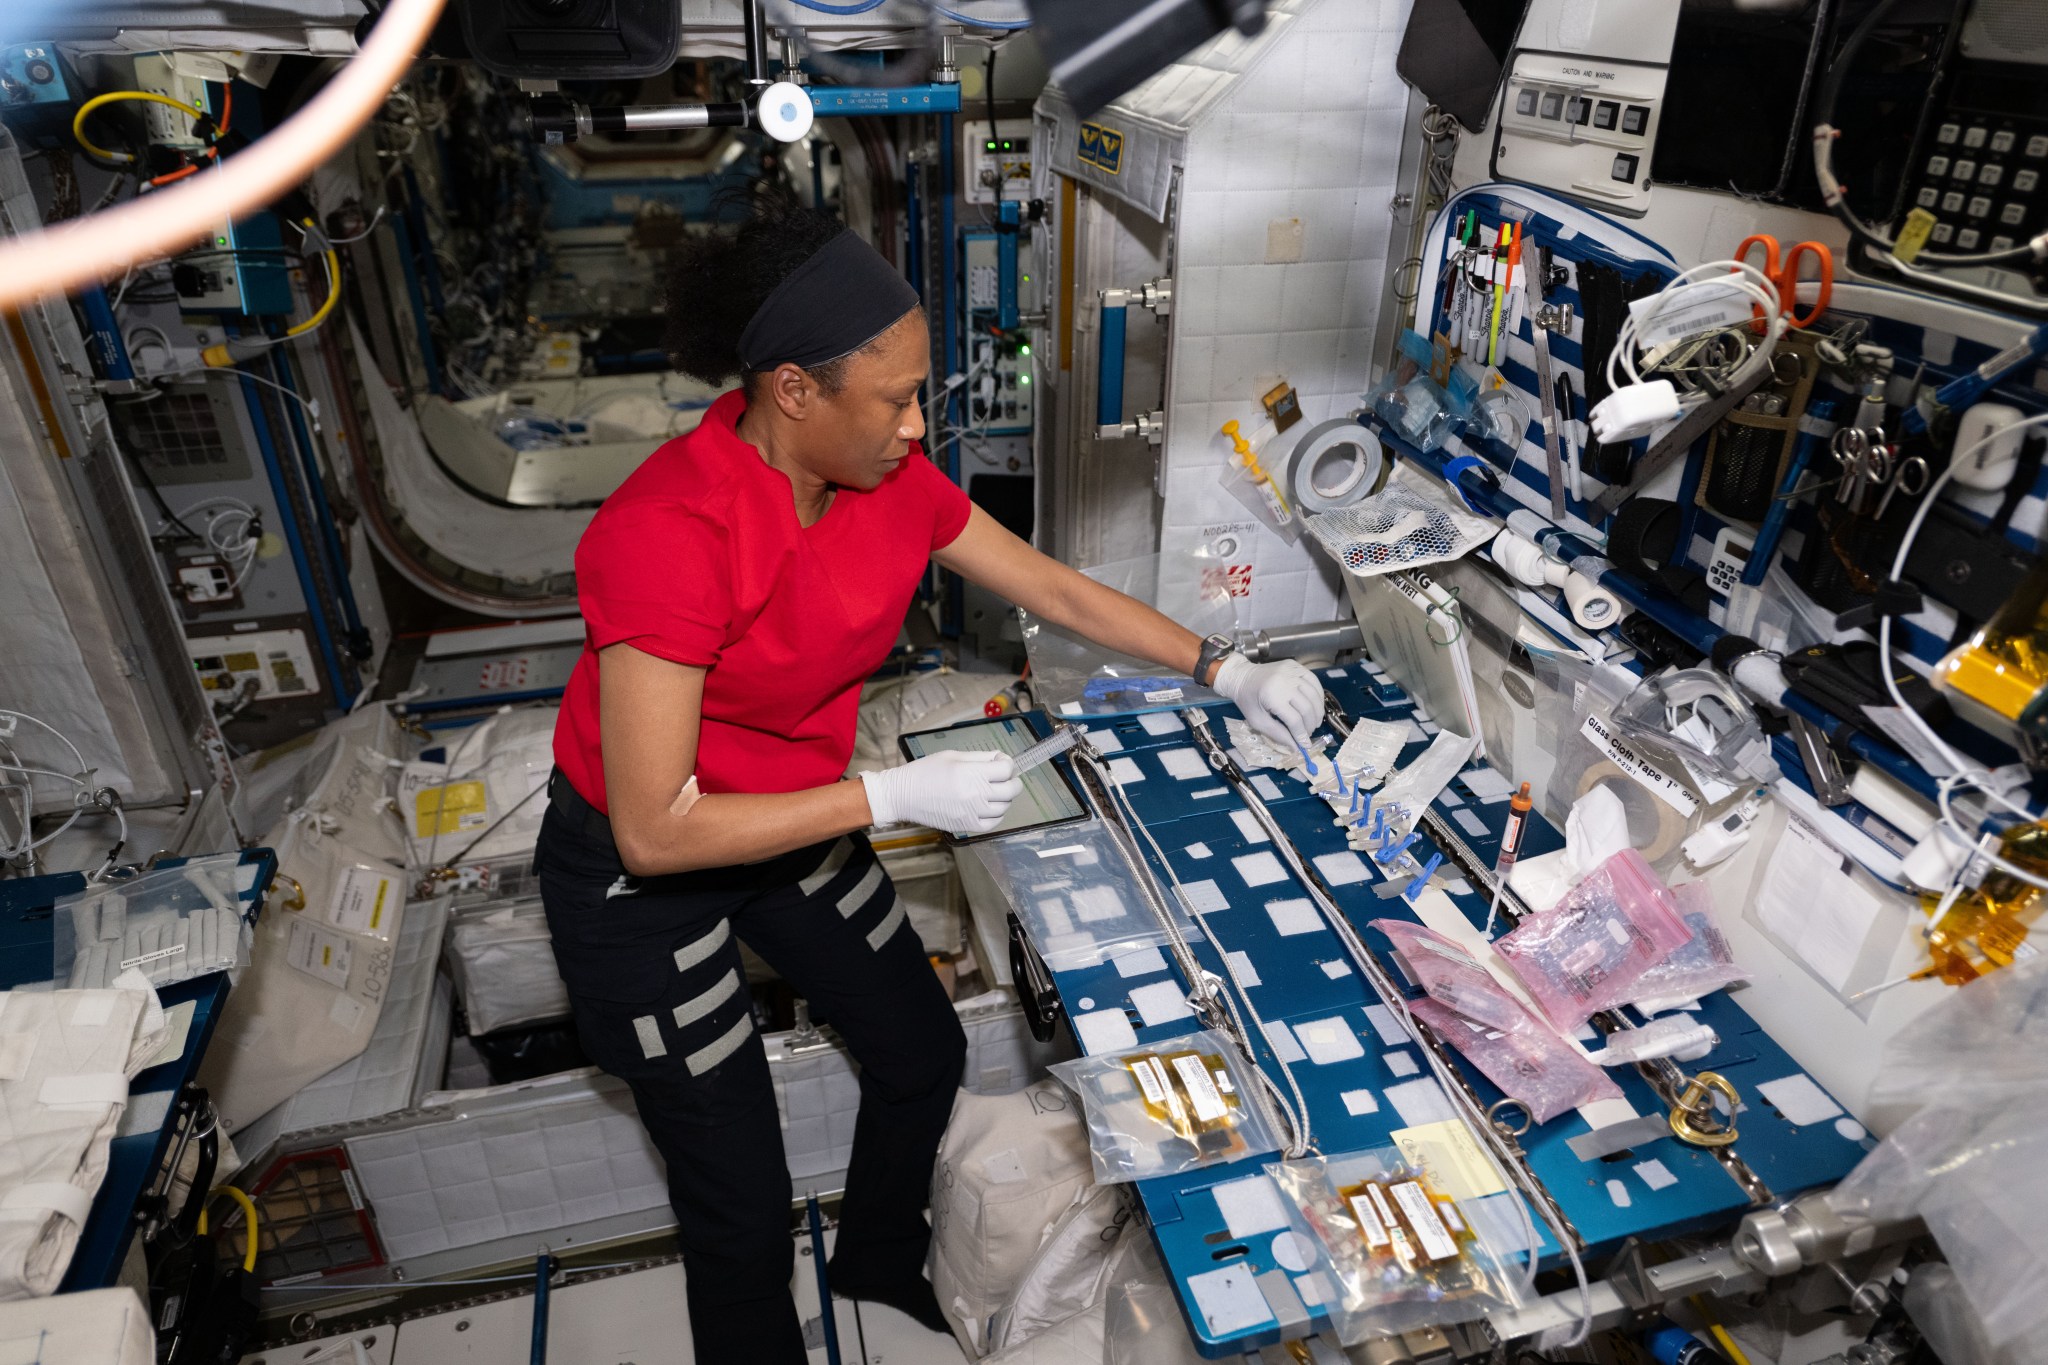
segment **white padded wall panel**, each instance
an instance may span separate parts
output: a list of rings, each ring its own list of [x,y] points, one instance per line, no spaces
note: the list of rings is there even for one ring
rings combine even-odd
[[[1294,0],[1281,7],[1293,16],[1189,130],[1177,240],[1173,370],[1165,452],[1163,547],[1183,549],[1234,541],[1250,555],[1221,554],[1219,562],[1252,565],[1249,595],[1239,601],[1241,626],[1262,627],[1340,616],[1343,598],[1335,568],[1302,543],[1291,547],[1260,527],[1220,485],[1230,449],[1219,428],[1233,417],[1251,431],[1265,420],[1257,402],[1263,379],[1279,374],[1296,387],[1309,423],[1357,407],[1368,381],[1378,304],[1393,232],[1391,212],[1408,96],[1392,66],[1408,0]],[[1269,260],[1269,228],[1300,219],[1298,259]],[[1296,256],[1282,229],[1279,256]]]

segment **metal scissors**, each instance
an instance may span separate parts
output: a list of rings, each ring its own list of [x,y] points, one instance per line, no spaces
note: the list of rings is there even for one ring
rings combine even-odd
[[[1742,241],[1733,256],[1735,261],[1745,261],[1752,246],[1761,244],[1766,255],[1761,272],[1777,286],[1781,310],[1791,328],[1803,329],[1813,324],[1827,309],[1831,301],[1834,272],[1834,260],[1831,249],[1823,242],[1801,240],[1782,250],[1779,240],[1771,234],[1753,234]],[[1797,310],[1801,283],[1818,285],[1812,308],[1802,314]],[[1817,264],[1818,276],[1802,280],[1802,262],[1810,256]],[[1761,321],[1764,313],[1759,305],[1755,313]]]
[[[1843,471],[1834,497],[1855,512],[1867,484],[1885,481],[1892,473],[1883,429],[1848,426],[1837,430],[1830,441],[1831,454]]]

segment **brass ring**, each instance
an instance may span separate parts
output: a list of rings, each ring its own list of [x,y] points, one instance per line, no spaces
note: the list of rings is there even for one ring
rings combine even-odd
[[[1496,1101],[1486,1109],[1485,1115],[1490,1125],[1501,1135],[1512,1138],[1518,1137],[1528,1132],[1533,1122],[1533,1116],[1525,1102],[1510,1097]],[[1498,1117],[1498,1111],[1508,1106],[1512,1106],[1520,1110],[1524,1116],[1520,1128],[1511,1128]]]
[[[295,878],[279,870],[274,875],[274,880],[289,883],[294,893],[292,898],[284,903],[284,908],[291,911],[303,911],[306,907],[306,895],[303,885]]]
[[[1731,1145],[1738,1137],[1734,1117],[1739,1107],[1739,1098],[1734,1085],[1717,1073],[1704,1071],[1693,1076],[1675,1101],[1669,1117],[1669,1127],[1678,1139],[1696,1146],[1717,1147]],[[1719,1095],[1727,1104],[1728,1118],[1726,1126],[1701,1127],[1697,1121],[1713,1119],[1714,1110],[1711,1095]]]

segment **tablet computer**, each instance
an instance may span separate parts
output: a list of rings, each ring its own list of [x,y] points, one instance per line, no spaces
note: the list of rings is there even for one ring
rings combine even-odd
[[[948,843],[963,844],[1087,819],[1091,813],[1071,775],[1055,760],[1044,762],[1023,776],[1024,789],[1011,805],[999,827],[985,834],[963,836],[943,834]],[[906,758],[913,760],[944,751],[992,751],[1016,755],[1040,741],[1021,714],[971,721],[946,728],[903,735],[898,742]]]

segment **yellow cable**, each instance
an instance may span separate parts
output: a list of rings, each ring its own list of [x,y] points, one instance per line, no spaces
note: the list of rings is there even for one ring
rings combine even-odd
[[[207,1202],[225,1193],[241,1206],[248,1224],[243,1267],[245,1273],[253,1273],[256,1267],[258,1215],[254,1202],[246,1193],[231,1185],[223,1185],[214,1188],[207,1196]],[[204,1236],[208,1230],[208,1218],[206,1208],[202,1206],[197,1225],[197,1232]],[[1745,1360],[1738,1365],[1748,1365]]]
[[[294,338],[312,330],[325,321],[338,302],[340,290],[340,278],[338,254],[330,245],[324,253],[329,289],[327,297],[311,317],[287,329],[284,335],[286,339]],[[311,217],[301,220],[306,228],[314,229],[315,225]]]
[[[1736,1344],[1726,1329],[1717,1323],[1709,1324],[1711,1334],[1720,1346],[1724,1354],[1728,1356],[1733,1365],[1751,1365],[1746,1355]]]
[[[106,92],[89,100],[79,107],[73,119],[72,130],[74,138],[86,152],[103,160],[131,162],[136,158],[129,154],[111,151],[99,147],[88,140],[83,131],[84,120],[99,108],[112,103],[126,101],[140,101],[161,104],[184,112],[196,122],[204,121],[207,116],[199,109],[182,101],[154,92],[131,90]]]

